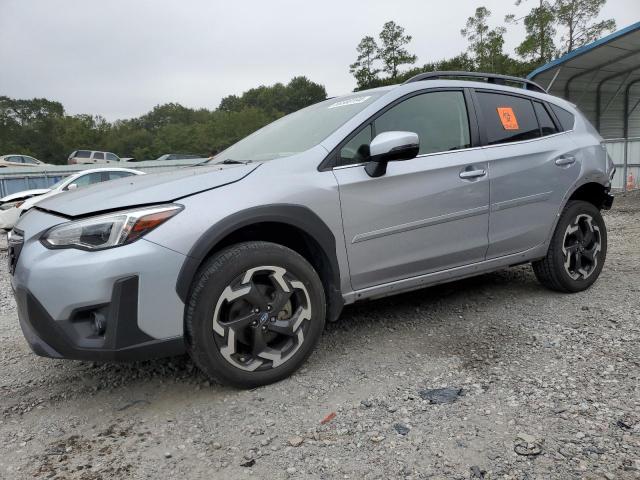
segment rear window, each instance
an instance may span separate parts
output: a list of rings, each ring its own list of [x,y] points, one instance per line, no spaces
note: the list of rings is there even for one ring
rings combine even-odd
[[[128,172],[109,172],[109,180],[113,180],[126,177],[133,175],[132,173]]]
[[[487,135],[487,142],[491,145],[526,140],[540,137],[541,134],[531,101],[525,98],[502,94],[485,92],[477,93]]]
[[[575,118],[573,114],[562,108],[558,106],[551,104],[552,109],[559,121],[564,131],[572,130],[574,126]]]
[[[89,151],[80,150],[75,153],[75,157],[80,158],[90,158],[90,156],[91,152]]]

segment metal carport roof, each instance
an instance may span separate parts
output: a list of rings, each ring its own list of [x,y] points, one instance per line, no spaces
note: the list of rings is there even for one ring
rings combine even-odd
[[[548,89],[549,93],[565,98],[578,106],[605,138],[628,138],[640,135],[640,21],[592,43],[575,50],[533,71],[528,77]]]

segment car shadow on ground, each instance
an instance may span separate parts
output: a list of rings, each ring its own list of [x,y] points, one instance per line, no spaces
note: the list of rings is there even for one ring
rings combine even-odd
[[[478,359],[474,352],[482,348],[481,340],[483,325],[473,324],[478,306],[482,306],[482,314],[502,303],[527,298],[541,289],[527,267],[501,271],[388,297],[347,306],[338,321],[327,325],[326,330],[314,354],[306,365],[308,370],[326,368],[326,363],[345,361],[336,354],[335,346],[345,350],[362,348],[362,334],[377,335],[396,335],[399,342],[416,332],[432,331],[427,352],[434,357],[460,355],[463,364],[474,365]],[[183,385],[185,392],[191,391],[195,385],[209,385],[207,377],[202,374],[187,355],[130,363],[96,362],[38,359],[36,369],[47,376],[53,388],[49,389],[50,401],[54,403],[71,395],[107,390],[113,392],[143,389],[154,383]],[[505,328],[509,333],[492,352],[491,358],[500,359],[500,350],[510,349],[510,338],[518,338],[518,329],[509,325],[510,318],[490,312],[492,328]],[[14,390],[14,401],[19,401],[19,396],[30,393],[32,387],[25,385],[25,389]],[[444,330],[448,339],[438,339],[440,328]],[[397,330],[407,330],[398,332],[388,332],[390,326]],[[475,309],[469,310],[468,305],[473,305]]]

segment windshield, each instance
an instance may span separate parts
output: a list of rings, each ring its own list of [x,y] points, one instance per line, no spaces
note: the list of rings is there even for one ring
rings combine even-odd
[[[386,92],[381,90],[374,92],[364,92],[347,96],[330,99],[310,106],[286,116],[266,126],[230,147],[215,157],[215,161],[233,160],[238,161],[262,161],[289,156],[309,149],[317,145],[348,120],[372,103]]]

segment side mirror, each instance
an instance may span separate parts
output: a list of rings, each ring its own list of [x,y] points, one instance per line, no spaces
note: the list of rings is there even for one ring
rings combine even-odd
[[[72,183],[67,186],[67,190],[74,190],[78,188],[78,185],[76,183]]]
[[[384,175],[386,171],[387,162],[391,161],[408,160],[416,157],[419,151],[419,135],[413,132],[399,131],[391,131],[381,133],[374,138],[370,145],[370,162],[365,166],[365,170],[370,177],[378,177]]]

